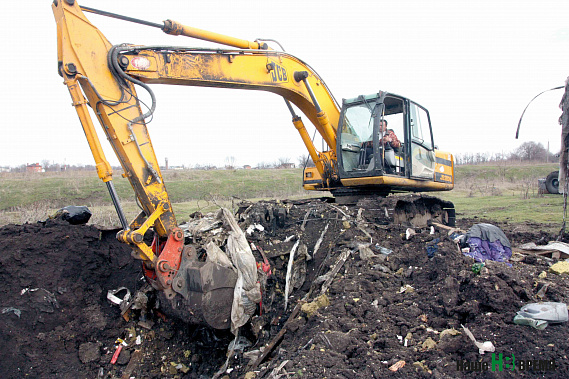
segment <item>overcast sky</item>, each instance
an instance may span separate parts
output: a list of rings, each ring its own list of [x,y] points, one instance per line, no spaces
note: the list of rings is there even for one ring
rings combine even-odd
[[[278,40],[288,52],[305,61],[320,74],[337,100],[384,90],[405,96],[426,107],[430,111],[435,142],[441,149],[457,154],[468,152],[510,152],[525,141],[537,141],[555,153],[560,148],[559,104],[563,91],[553,91],[541,96],[528,108],[522,124],[520,140],[514,139],[518,120],[526,104],[540,92],[563,84],[569,75],[569,1],[456,1],[318,1],[229,1],[83,0],[79,4],[158,23],[169,18],[192,26],[244,39],[269,38]],[[50,1],[13,1],[6,3],[0,24],[3,40],[1,108],[3,120],[0,142],[0,166],[13,166],[47,160],[53,163],[92,164],[93,160],[68,92],[57,72],[56,27]],[[168,157],[170,165],[223,164],[227,157],[234,157],[237,165],[273,162],[281,158],[289,158],[294,162],[306,152],[283,101],[276,95],[263,92],[168,86],[153,86],[157,97],[157,109],[149,130],[160,164]],[[211,45],[184,37],[168,36],[159,30],[91,14],[86,15],[112,43],[156,44],[201,47]],[[100,131],[107,157],[113,165],[119,163]]]

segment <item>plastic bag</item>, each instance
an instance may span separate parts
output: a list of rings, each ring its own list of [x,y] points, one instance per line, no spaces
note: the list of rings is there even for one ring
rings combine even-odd
[[[231,261],[227,255],[213,242],[209,242],[205,247],[207,256],[207,260],[208,260],[223,267],[235,269]]]
[[[231,316],[231,329],[232,333],[236,334],[239,327],[243,326],[249,319],[256,309],[256,304],[261,301],[261,297],[260,286],[257,279],[257,268],[256,261],[244,234],[237,222],[229,210],[222,208],[219,217],[222,217],[224,222],[231,230],[228,237],[227,244],[227,250],[233,264],[237,270],[238,274],[237,282],[234,291],[234,295]]]
[[[84,206],[67,206],[57,211],[53,218],[57,218],[67,222],[74,225],[86,224],[89,220],[92,214],[88,207]]]

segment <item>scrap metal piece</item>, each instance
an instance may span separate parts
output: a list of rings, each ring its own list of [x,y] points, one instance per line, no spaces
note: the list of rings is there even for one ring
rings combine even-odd
[[[131,295],[130,290],[125,287],[120,287],[114,290],[109,290],[107,293],[107,299],[116,305],[119,305],[123,302],[128,302],[131,297]],[[115,295],[120,292],[125,290],[125,294],[122,299],[119,297]]]

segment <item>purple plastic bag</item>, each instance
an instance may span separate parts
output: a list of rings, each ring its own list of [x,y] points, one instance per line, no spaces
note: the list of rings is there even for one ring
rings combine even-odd
[[[483,262],[488,259],[493,261],[502,262],[507,262],[510,258],[512,254],[511,248],[503,245],[499,240],[492,242],[475,237],[470,237],[467,242],[470,248],[470,251],[465,253],[464,254],[473,258],[478,262]]]

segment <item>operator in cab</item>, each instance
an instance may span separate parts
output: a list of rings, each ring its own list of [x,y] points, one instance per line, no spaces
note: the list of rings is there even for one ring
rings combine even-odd
[[[399,149],[401,147],[401,143],[397,137],[392,129],[387,129],[387,121],[385,120],[381,120],[380,126],[380,130],[383,136],[382,140],[384,145],[387,149],[391,148],[395,150]]]
[[[380,142],[385,149],[385,153],[389,155],[393,155],[393,152],[398,152],[400,147],[401,147],[401,143],[392,129],[387,129],[387,121],[383,118],[380,123],[380,134],[379,132]],[[365,163],[367,166],[370,162],[373,155],[373,141],[368,141],[364,143],[365,151]],[[386,159],[384,166],[385,171],[389,174],[393,173],[393,170],[390,164],[388,163],[389,159]]]

